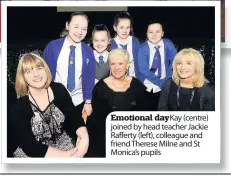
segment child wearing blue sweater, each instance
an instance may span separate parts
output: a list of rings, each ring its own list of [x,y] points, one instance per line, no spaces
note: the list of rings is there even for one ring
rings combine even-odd
[[[95,76],[95,60],[93,52],[91,48],[86,44],[82,41],[86,36],[88,28],[88,18],[86,14],[82,12],[76,12],[72,14],[69,20],[65,25],[65,29],[62,34],[62,38],[57,39],[50,42],[46,47],[43,54],[43,57],[47,63],[51,71],[53,81],[61,83],[66,87],[70,95],[75,106],[79,106],[82,112],[86,112],[89,117],[92,111],[91,101],[92,97],[92,91],[94,86]]]
[[[164,34],[162,24],[156,21],[153,21],[149,23],[147,30],[147,41],[141,44],[138,54],[138,66],[140,74],[140,79],[144,84],[146,86],[149,93],[149,99],[150,105],[149,110],[153,111],[157,110],[159,99],[161,89],[163,84],[166,80],[172,76],[172,63],[177,51],[173,43],[168,39],[163,38]]]
[[[128,12],[123,11],[118,13],[117,13],[114,19],[114,23],[113,27],[116,33],[116,34],[115,38],[112,39],[110,43],[111,43],[111,49],[122,48],[126,50],[127,50],[130,56],[130,61],[128,71],[127,70],[127,75],[139,78],[138,63],[138,51],[140,44],[139,40],[136,37],[132,36],[133,32],[133,27],[132,29],[133,22],[132,18]]]

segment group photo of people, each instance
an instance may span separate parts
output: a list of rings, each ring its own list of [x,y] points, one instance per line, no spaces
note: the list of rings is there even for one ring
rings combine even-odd
[[[106,157],[106,119],[108,114],[114,111],[215,111],[215,7],[126,7],[127,11],[102,11],[92,12],[88,11],[64,12],[57,12],[55,7],[8,7],[7,12],[7,133],[7,157],[51,157],[80,158],[84,157],[93,158],[99,158]],[[15,26],[19,26],[19,30],[15,31]]]

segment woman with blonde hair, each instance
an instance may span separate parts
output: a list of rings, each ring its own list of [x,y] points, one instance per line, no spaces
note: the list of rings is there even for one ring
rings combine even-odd
[[[21,56],[19,62],[17,70],[15,87],[18,96],[20,96],[13,108],[9,121],[14,136],[15,143],[17,147],[13,153],[13,157],[83,157],[88,149],[89,140],[87,131],[82,117],[77,115],[75,107],[67,90],[62,84],[51,82],[52,79],[50,71],[45,61],[36,53],[26,53]],[[77,136],[81,138],[80,143],[72,143],[77,140]]]
[[[110,76],[104,79],[101,79],[95,86],[93,90],[93,94],[92,103],[93,111],[92,116],[89,116],[87,120],[87,126],[89,134],[90,142],[88,156],[91,157],[105,157],[105,134],[106,118],[108,114],[114,111],[131,111],[146,110],[147,105],[146,98],[146,88],[137,78],[127,75],[129,64],[129,52],[121,48],[112,50],[109,54],[109,64]]]
[[[180,51],[175,57],[173,63],[173,73],[172,78],[167,80],[164,85],[161,94],[158,109],[162,111],[215,111],[215,96],[214,89],[209,85],[209,81],[205,78],[204,73],[204,59],[200,52],[194,49],[190,48],[185,48]]]

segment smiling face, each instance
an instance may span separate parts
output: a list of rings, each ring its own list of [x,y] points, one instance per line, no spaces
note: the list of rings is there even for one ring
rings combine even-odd
[[[82,41],[86,36],[88,27],[88,22],[85,16],[81,15],[75,15],[77,16],[73,16],[70,22],[71,23],[66,23],[66,28],[68,31],[68,35],[70,40],[74,43],[78,43]]]
[[[100,53],[104,52],[107,48],[109,43],[109,39],[107,31],[95,31],[93,35],[93,41],[92,39],[93,44],[93,48],[99,53]]]
[[[42,66],[36,66],[28,65],[25,69],[24,74],[24,78],[29,87],[29,89],[43,89],[48,79],[47,74],[44,67]]]
[[[153,44],[158,44],[162,38],[164,33],[162,27],[162,25],[158,23],[153,23],[155,24],[151,24],[148,26],[147,33],[147,37],[150,43],[151,42]]]
[[[175,67],[176,67],[176,71],[180,78],[183,79],[189,79],[193,78],[194,74],[195,76],[196,70],[196,62],[194,58],[192,56],[188,55],[183,55],[177,59]]]
[[[119,39],[122,40],[122,41],[127,39],[130,34],[131,28],[131,21],[128,19],[119,19],[118,25],[116,26],[114,26],[114,30],[115,30]]]
[[[128,60],[126,60],[123,56],[116,54],[113,55],[111,55],[109,66],[110,66],[110,71],[112,75],[115,79],[119,79],[123,77],[123,75],[124,77],[128,68]]]

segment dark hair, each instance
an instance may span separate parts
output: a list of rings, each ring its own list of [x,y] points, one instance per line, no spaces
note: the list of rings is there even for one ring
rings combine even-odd
[[[89,19],[87,15],[83,12],[75,12],[71,14],[69,20],[66,22],[69,24],[74,16],[84,16],[86,19],[88,23],[89,21]],[[66,25],[65,23],[65,27],[61,33],[60,36],[63,37],[67,35],[68,35],[68,30],[66,29]]]
[[[163,26],[161,22],[157,20],[153,20],[149,21],[149,22],[147,26],[147,30],[149,26],[153,24],[160,24],[162,28],[162,29],[164,32],[163,27]]]
[[[110,32],[106,26],[107,25],[101,24],[97,24],[94,28],[92,32],[92,37],[90,41],[90,45],[93,49],[93,37],[95,32],[102,31],[106,31],[107,33],[107,34],[109,41],[111,37]],[[106,50],[109,51],[111,50],[111,46],[109,43],[108,46]]]
[[[129,13],[125,11],[120,11],[122,12],[118,12],[115,17],[114,20],[113,26],[115,26],[116,27],[119,23],[120,19],[126,19],[130,20],[131,24],[130,36],[131,35],[133,35],[133,20]]]

